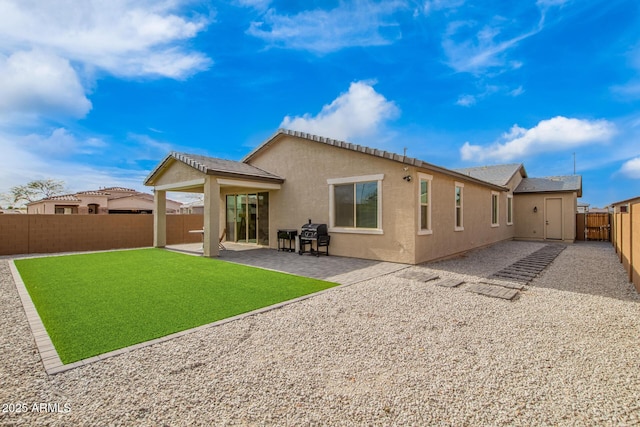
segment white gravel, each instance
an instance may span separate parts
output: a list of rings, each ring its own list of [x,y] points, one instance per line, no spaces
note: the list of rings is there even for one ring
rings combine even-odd
[[[28,408],[27,412],[0,413],[0,425],[497,425],[640,425],[640,300],[608,243],[582,243],[571,245],[513,302],[401,278],[395,273],[329,292],[293,305],[189,335],[50,377],[44,371],[5,260],[0,260],[0,402],[6,410],[19,404]],[[410,268],[429,268],[443,276],[475,278],[489,275],[543,246],[538,242],[505,242],[452,260]],[[58,404],[59,413],[34,412],[34,403]]]

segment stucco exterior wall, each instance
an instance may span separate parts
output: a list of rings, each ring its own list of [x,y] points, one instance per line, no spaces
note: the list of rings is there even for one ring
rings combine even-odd
[[[287,228],[299,229],[310,219],[315,223],[329,223],[329,188],[328,179],[344,178],[383,174],[382,187],[382,235],[331,232],[330,254],[369,259],[381,259],[404,263],[413,263],[415,250],[414,226],[415,220],[414,182],[408,182],[402,179],[407,174],[415,175],[415,170],[403,171],[404,165],[380,158],[286,135],[251,160],[250,164],[285,178],[280,191],[270,191],[270,247],[277,247],[276,233],[278,229]]]
[[[328,179],[346,178],[382,174],[382,234],[361,234],[353,232],[331,232],[330,254],[336,255],[413,264],[448,256],[514,237],[514,227],[506,225],[507,192],[499,192],[500,226],[491,227],[491,188],[460,178],[460,182],[464,183],[464,231],[455,231],[455,178],[450,176],[426,169],[420,169],[397,162],[286,135],[251,159],[250,164],[285,178],[281,191],[270,191],[270,247],[277,247],[276,233],[279,228],[291,228],[298,229],[310,219],[315,223],[330,223]],[[432,176],[432,235],[418,235],[419,217],[418,213],[419,187],[418,171]],[[409,182],[402,178],[408,175],[413,179]]]
[[[156,178],[154,185],[159,186],[159,185],[172,184],[189,181],[197,179],[205,179],[205,174],[179,161],[172,160],[168,166],[168,168],[163,171],[161,175]],[[201,188],[198,192],[202,192]]]
[[[55,207],[73,207],[73,214],[89,214],[89,205],[94,204],[98,205],[98,210],[97,214],[108,214],[110,210],[154,210],[154,204],[153,199],[148,199],[141,197],[125,197],[116,199],[108,200],[106,196],[91,196],[79,195],[79,201],[62,201],[50,200],[33,203],[27,206],[27,214],[55,214]],[[172,213],[177,212],[181,204],[171,200],[167,200],[167,212]]]
[[[575,241],[576,225],[577,195],[574,191],[565,193],[534,193],[516,194],[514,198],[514,206],[515,238],[525,240],[547,240],[545,220],[545,199],[560,198],[562,201],[562,212],[563,216],[562,233],[562,240],[566,242],[571,242]],[[534,208],[537,208],[537,212],[534,212]]]
[[[154,210],[154,203],[153,199],[147,199],[127,197],[110,200],[108,206],[110,210]],[[170,207],[170,202],[171,201],[167,200],[167,210],[175,209],[175,207]]]
[[[450,256],[504,240],[513,239],[515,230],[514,225],[507,225],[507,192],[498,192],[499,204],[498,226],[492,226],[492,195],[495,190],[474,183],[461,181],[448,176],[433,173],[432,188],[432,235],[418,235],[417,230],[418,226],[417,219],[415,224],[417,248],[415,263],[419,263]],[[455,223],[455,182],[463,183],[463,230],[456,230]],[[416,186],[416,198],[418,189]]]

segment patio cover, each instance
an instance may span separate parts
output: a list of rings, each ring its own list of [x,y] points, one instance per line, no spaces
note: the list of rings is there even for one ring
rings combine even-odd
[[[166,191],[204,193],[204,257],[214,257],[219,255],[220,218],[221,208],[220,204],[221,196],[221,188],[227,187],[240,188],[249,188],[257,190],[279,190],[284,179],[280,177],[246,163],[198,155],[175,152],[170,152],[153,170],[144,181],[145,185],[154,187],[154,247],[162,247],[166,246]]]

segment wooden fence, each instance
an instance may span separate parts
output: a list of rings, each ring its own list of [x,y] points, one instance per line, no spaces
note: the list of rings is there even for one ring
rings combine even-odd
[[[104,250],[143,247],[153,246],[153,215],[123,214],[115,215],[0,215],[0,255],[9,255]],[[190,230],[203,228],[203,215],[166,215],[167,244],[197,243],[201,240],[200,234],[189,233]]]
[[[607,213],[594,213],[580,214],[576,214],[576,240],[581,241],[586,240],[607,241],[611,241],[611,214]]]
[[[629,204],[628,212],[613,214],[613,226],[612,241],[620,260],[628,274],[628,278],[634,285],[637,291],[640,292],[640,202],[633,204]]]

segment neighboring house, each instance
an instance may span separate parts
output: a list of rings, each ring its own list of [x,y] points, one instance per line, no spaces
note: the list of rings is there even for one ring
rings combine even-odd
[[[198,200],[187,203],[184,203],[180,206],[179,211],[180,214],[198,214],[202,215],[204,212],[204,202],[201,200]]]
[[[629,213],[630,211],[630,205],[640,203],[640,197],[636,197],[634,198],[628,199],[621,201],[610,204],[613,210],[612,214],[613,213]]]
[[[582,202],[578,202],[577,207],[577,213],[587,213],[589,212],[590,204]]]
[[[278,229],[298,229],[309,221],[327,224],[331,236],[330,253],[335,255],[414,264],[455,255],[471,249],[514,238],[568,241],[575,240],[575,217],[577,198],[581,196],[581,179],[577,176],[568,177],[528,178],[523,165],[517,164],[450,170],[413,158],[309,134],[286,130],[280,130],[239,162],[181,153],[170,153],[147,177],[145,185],[154,186],[157,206],[164,206],[167,191],[204,192],[205,256],[217,256],[219,238],[224,232],[228,241],[255,243],[276,248]],[[163,215],[158,215],[154,232],[154,246],[164,246],[166,242]]]
[[[587,213],[614,213],[613,209],[611,206],[607,206],[603,208],[596,208],[598,207],[592,208],[590,208]]]
[[[154,200],[154,195],[134,190],[120,187],[112,187],[93,191],[85,191],[72,194],[54,196],[27,204],[27,213],[32,214],[120,214],[125,213],[132,214],[153,214]],[[179,202],[168,200],[166,213],[177,213],[180,206]]]

